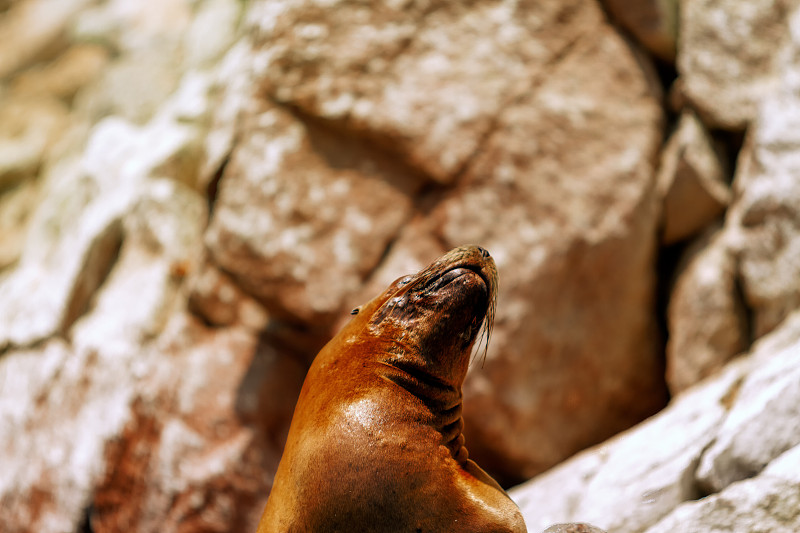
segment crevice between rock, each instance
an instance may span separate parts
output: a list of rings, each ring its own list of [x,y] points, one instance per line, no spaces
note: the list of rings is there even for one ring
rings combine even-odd
[[[86,252],[81,270],[72,287],[58,331],[65,336],[73,324],[88,311],[95,295],[110,274],[119,257],[124,235],[121,218],[112,222],[101,232],[96,236]]]
[[[92,518],[93,510],[93,504],[90,503],[83,512],[83,516],[77,528],[76,533],[94,533],[91,522]]]
[[[213,214],[219,191],[219,186],[227,167],[231,159],[232,148],[223,158],[217,169],[212,176],[206,188],[206,192],[208,211],[208,215],[207,219],[209,225]],[[235,141],[233,145],[235,147]]]

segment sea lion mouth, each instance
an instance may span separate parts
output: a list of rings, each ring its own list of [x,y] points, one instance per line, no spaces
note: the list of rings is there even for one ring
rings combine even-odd
[[[463,266],[456,266],[438,275],[433,277],[427,281],[422,290],[425,292],[436,292],[462,276],[469,275],[477,276],[482,282],[488,293],[490,285],[486,277],[477,267]]]

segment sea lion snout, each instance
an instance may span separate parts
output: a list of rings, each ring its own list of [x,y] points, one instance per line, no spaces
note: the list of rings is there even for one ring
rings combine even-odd
[[[447,330],[453,338],[456,331],[467,332],[470,337],[484,321],[487,331],[491,328],[497,293],[497,272],[495,264],[488,251],[476,245],[469,245],[452,249],[415,275],[402,277],[395,281],[382,297],[370,322],[376,332],[391,321],[398,326],[421,333],[431,333]]]

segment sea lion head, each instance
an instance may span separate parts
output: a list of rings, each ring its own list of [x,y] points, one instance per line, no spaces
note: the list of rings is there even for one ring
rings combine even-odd
[[[402,277],[393,282],[383,293],[362,308],[357,308],[360,335],[369,337],[371,343],[381,345],[380,353],[385,354],[385,362],[411,371],[417,370],[458,388],[466,375],[471,352],[482,326],[487,346],[494,316],[497,288],[497,271],[493,260],[485,249],[471,244],[453,249],[416,274]]]

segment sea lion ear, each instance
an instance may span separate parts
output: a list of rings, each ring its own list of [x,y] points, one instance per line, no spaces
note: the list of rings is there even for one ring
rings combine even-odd
[[[357,315],[360,311],[360,307],[353,308],[350,312],[351,315]]]

